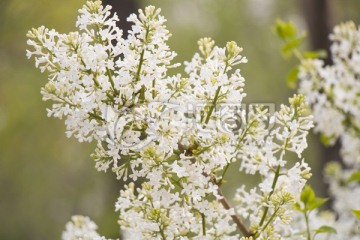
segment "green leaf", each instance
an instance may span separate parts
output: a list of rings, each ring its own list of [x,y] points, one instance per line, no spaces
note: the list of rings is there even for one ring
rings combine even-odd
[[[347,180],[348,184],[350,182],[355,182],[353,181],[360,182],[360,171],[356,171],[358,172],[354,172]]]
[[[360,219],[360,210],[355,210],[353,209],[352,211],[357,218],[359,221]]]
[[[304,207],[303,211],[310,211],[315,209],[319,207],[325,203],[328,199],[326,198],[320,198],[316,197],[314,192],[312,188],[311,187],[307,185],[308,186],[305,186],[301,194],[300,199],[303,202],[305,207]]]
[[[279,19],[277,19],[275,25],[275,31],[276,33],[281,39],[286,41],[287,40],[295,38],[297,34],[297,30],[295,26],[292,22],[288,21],[286,21],[286,22]]]
[[[306,36],[304,35],[299,37],[298,37],[287,42],[282,46],[281,51],[284,57],[287,59],[292,55],[293,50],[294,50],[304,41]]]
[[[316,233],[326,233],[335,234],[337,233],[336,229],[332,228],[334,227],[324,225],[322,226],[314,231],[316,231]]]
[[[303,54],[304,57],[307,58],[315,59],[316,58],[325,58],[327,57],[327,53],[326,50],[319,50],[317,51],[304,51]]]
[[[315,199],[315,194],[312,188],[308,185],[306,186],[305,186],[301,194],[300,199],[305,205],[306,206],[310,203],[314,201]]]
[[[303,210],[300,205],[299,203],[295,203],[293,206],[293,210],[294,209],[298,211],[302,211]]]
[[[315,198],[314,201],[310,202],[308,206],[308,210],[310,210],[310,211],[314,209],[318,208],[326,202],[329,200],[326,198]]]
[[[333,141],[333,136],[327,136],[323,134],[320,134],[320,141],[326,146],[330,146]]]
[[[298,67],[291,69],[287,76],[287,84],[290,88],[295,89],[298,81],[298,77],[299,69]]]

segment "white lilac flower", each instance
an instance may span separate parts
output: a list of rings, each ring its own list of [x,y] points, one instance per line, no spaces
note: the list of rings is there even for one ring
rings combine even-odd
[[[160,10],[150,5],[127,19],[134,24],[125,40],[122,36],[122,31],[116,27],[117,15],[111,15],[109,6],[103,7],[101,1],[96,0],[87,2],[81,10],[76,25],[79,31],[66,34],[61,34],[43,27],[30,31],[28,43],[32,50],[27,50],[27,56],[35,58],[36,67],[49,73],[49,81],[42,90],[43,98],[54,102],[47,115],[65,119],[67,137],[73,136],[80,141],[97,141],[97,146],[92,156],[99,171],[113,170],[119,179],[128,181],[115,205],[120,215],[119,223],[126,239],[240,239],[237,228],[249,239],[257,237],[269,239],[279,239],[284,229],[290,228],[292,204],[308,178],[310,169],[304,161],[295,163],[293,167],[287,168],[286,152],[295,152],[301,161],[302,151],[307,147],[306,136],[312,125],[311,117],[306,115],[304,97],[298,94],[292,98],[289,106],[282,105],[280,111],[271,116],[266,107],[259,105],[250,107],[248,113],[242,105],[244,80],[237,65],[248,62],[241,54],[242,50],[235,42],[228,42],[225,47],[216,46],[214,41],[209,38],[198,40],[199,52],[195,54],[190,62],[185,62],[185,75],[168,75],[167,69],[180,65],[171,63],[177,53],[171,51],[167,43],[171,35],[165,25],[166,19],[160,15]],[[259,174],[262,179],[258,186],[247,192],[241,183],[236,195],[237,206],[233,208],[221,190],[227,170],[235,161],[240,161],[240,170],[248,174]],[[95,225],[89,223],[86,230],[97,237]],[[242,220],[248,220],[252,227],[246,227]]]
[[[359,65],[360,53],[360,29],[352,22],[348,22],[337,25],[330,37],[331,43],[331,55],[332,65],[325,66],[323,60],[313,59],[308,59],[303,61],[299,73],[300,85],[299,92],[306,95],[312,109],[314,117],[315,130],[321,134],[325,144],[332,145],[339,141],[341,145],[340,153],[344,163],[343,167],[335,163],[328,164],[326,172],[326,179],[330,186],[330,195],[333,199],[333,209],[338,218],[331,225],[336,227],[338,233],[336,239],[359,239],[356,227],[356,219],[352,212],[352,209],[359,209],[360,186],[359,182],[349,182],[348,179],[352,174],[360,171],[360,160],[359,156],[360,142],[359,138],[360,128],[360,81],[359,77],[360,69]],[[321,220],[321,216],[314,216],[314,222]]]
[[[307,147],[306,136],[312,125],[312,116],[305,116],[306,106],[302,95],[295,95],[290,101],[290,107],[282,105],[280,111],[275,114],[275,126],[269,131],[261,130],[262,134],[243,142],[240,146],[240,150],[237,157],[242,160],[240,170],[245,170],[246,173],[252,174],[259,173],[262,177],[262,182],[248,193],[243,186],[238,189],[234,199],[237,203],[237,211],[241,216],[245,216],[251,222],[251,229],[257,237],[270,237],[277,239],[284,231],[291,222],[292,206],[307,181],[311,176],[309,167],[304,161],[295,163],[293,167],[289,169],[285,166],[286,160],[286,153],[295,151],[300,159],[303,151]],[[252,127],[261,129],[265,124],[265,112],[260,109],[254,112],[248,124],[253,122],[254,126],[247,127],[248,135],[252,134]]]
[[[65,231],[62,234],[62,240],[106,240],[106,238],[99,235],[96,230],[98,228],[96,224],[87,217],[77,215],[72,217],[72,221],[67,223]]]

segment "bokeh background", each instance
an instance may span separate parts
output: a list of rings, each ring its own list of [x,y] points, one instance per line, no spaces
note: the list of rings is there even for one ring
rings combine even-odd
[[[123,183],[114,180],[113,174],[96,173],[90,154],[94,148],[93,144],[81,144],[72,139],[67,139],[64,133],[65,129],[62,121],[46,118],[46,108],[50,104],[41,101],[40,88],[46,83],[46,76],[35,69],[33,60],[29,61],[25,58],[26,40],[25,33],[33,27],[44,25],[62,32],[75,31],[75,22],[78,10],[86,0],[64,0],[60,1],[48,0],[0,0],[0,239],[21,239],[48,240],[59,239],[65,224],[73,214],[87,215],[97,222],[101,233],[113,238],[118,237],[119,233],[114,204]],[[354,20],[357,25],[360,21],[360,0],[294,0],[290,1],[270,0],[126,0],[107,0],[121,13],[120,19],[124,24],[127,15],[146,5],[151,4],[162,8],[162,13],[168,20],[168,27],[173,35],[169,45],[179,54],[176,60],[181,62],[189,59],[197,49],[196,41],[203,36],[212,37],[218,45],[224,45],[226,41],[235,40],[243,49],[250,62],[242,67],[242,73],[246,80],[247,103],[283,103],[294,93],[286,85],[285,78],[287,73],[297,62],[285,61],[280,54],[280,43],[272,29],[273,24],[277,18],[294,21],[300,30],[311,32],[306,48],[326,48],[328,44],[324,38],[333,25],[341,21]],[[321,174],[323,162],[337,157],[329,150],[323,149],[318,142],[316,136],[312,136],[309,148],[306,153],[306,158],[313,168],[314,177],[311,182],[322,195],[326,195],[326,185],[322,184]],[[224,193],[229,194],[242,179],[234,166]]]

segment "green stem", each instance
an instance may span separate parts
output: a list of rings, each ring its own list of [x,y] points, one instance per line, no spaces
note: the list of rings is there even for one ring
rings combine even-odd
[[[293,50],[293,54],[297,57],[299,61],[302,61],[304,58],[301,52],[297,49],[297,48]]]
[[[152,92],[152,98],[154,99],[156,95],[156,92],[155,87],[156,83],[155,79],[153,79],[152,84],[152,89],[153,87]]]
[[[218,183],[219,188],[222,184],[223,182],[223,180],[228,169],[230,165],[230,163],[226,163],[228,164],[226,165],[221,177],[221,178]]]
[[[181,179],[177,180],[172,177],[168,178],[173,182],[171,183],[175,183],[174,184],[182,189],[183,189],[183,187],[179,180]]]
[[[94,82],[96,87],[99,88],[101,88],[101,86],[99,82],[98,81],[97,76],[98,78],[97,72],[94,72],[93,75],[93,82]]]
[[[275,187],[279,176],[280,174],[280,165],[279,165],[276,170],[274,178],[272,185],[272,189],[270,193],[269,194],[268,199],[270,199],[270,198],[274,192]],[[269,207],[265,207],[263,215],[259,224],[259,226],[262,226],[264,222],[269,209]]]
[[[306,211],[305,210],[304,215],[306,223],[307,235],[307,240],[311,240],[311,235],[310,231],[309,222],[308,216]]]
[[[139,99],[139,103],[144,103],[145,99],[145,87],[143,84],[140,90]]]
[[[238,141],[238,143],[235,150],[236,151],[240,149],[241,145],[240,145],[241,143],[245,138],[247,134],[247,133],[255,122],[256,122],[255,118],[248,126],[242,134],[242,135]]]
[[[264,226],[261,231],[265,230],[270,223],[272,222],[276,215],[276,214],[280,208],[277,208],[274,212],[273,214],[268,221]],[[255,236],[256,237],[258,237],[260,233],[259,231]]]
[[[147,40],[149,33],[149,29],[150,28],[146,27],[146,31],[145,38],[143,42],[144,45],[142,46],[144,47],[140,55],[139,63],[136,75],[136,77],[135,81],[138,82],[140,79],[141,70],[143,62],[144,62],[145,46],[147,42]]]
[[[110,69],[107,67],[106,68],[106,73],[107,71],[108,78],[113,89],[115,89],[114,84],[114,83]]]
[[[160,216],[158,215],[156,219],[157,224],[159,228],[159,232],[161,236],[162,240],[166,240],[166,237],[164,233],[164,230],[166,226],[162,225],[160,222]],[[150,204],[153,209],[155,208],[153,203],[152,199],[148,199],[150,200]]]
[[[219,86],[216,91],[215,96],[213,100],[213,101],[212,105],[211,105],[205,121],[205,122],[207,125],[209,121],[213,111],[216,105],[218,98],[221,88],[221,86]]]
[[[137,83],[140,79],[140,75],[142,66],[144,60],[144,56],[145,50],[144,48],[141,53],[138,67],[136,75],[136,79],[135,79]]]
[[[205,216],[202,212],[201,214],[202,220],[202,226],[203,236],[206,236],[206,221]]]
[[[43,90],[50,94],[54,96],[60,100],[53,100],[56,102],[65,103],[71,106],[72,107],[73,107],[77,108],[78,106],[79,105],[74,104],[71,102],[62,97],[57,95],[54,93],[50,93],[45,90]]]
[[[88,115],[92,118],[100,121],[105,122],[105,118],[104,120],[101,116],[98,115],[94,112],[88,112]]]
[[[162,238],[162,240],[166,240],[166,237],[164,233],[163,228],[160,228],[160,234]]]

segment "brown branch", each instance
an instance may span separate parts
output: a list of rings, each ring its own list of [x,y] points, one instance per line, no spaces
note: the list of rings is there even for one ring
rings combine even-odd
[[[245,225],[241,220],[236,214],[232,215],[231,216],[231,217],[234,222],[237,226],[240,231],[242,232],[245,237],[249,237],[253,235],[249,232],[249,231]],[[232,209],[232,207],[220,188],[219,186],[218,188],[218,194],[222,197],[219,201],[223,206],[226,210]]]
[[[241,220],[236,214],[232,214],[231,217],[233,221],[237,226],[238,228],[245,237],[250,237],[254,235],[249,232],[249,231],[245,225]],[[223,206],[226,210],[228,210],[232,209],[232,207],[220,188],[220,185],[212,176],[210,182],[218,186],[218,191],[217,189],[218,195],[222,197],[219,201]],[[178,144],[178,145],[180,152],[185,152],[185,155],[190,156],[192,156],[194,147],[190,147],[188,148],[179,143]],[[202,174],[206,177],[210,176],[206,173]],[[194,158],[191,159],[192,163],[196,162]]]

